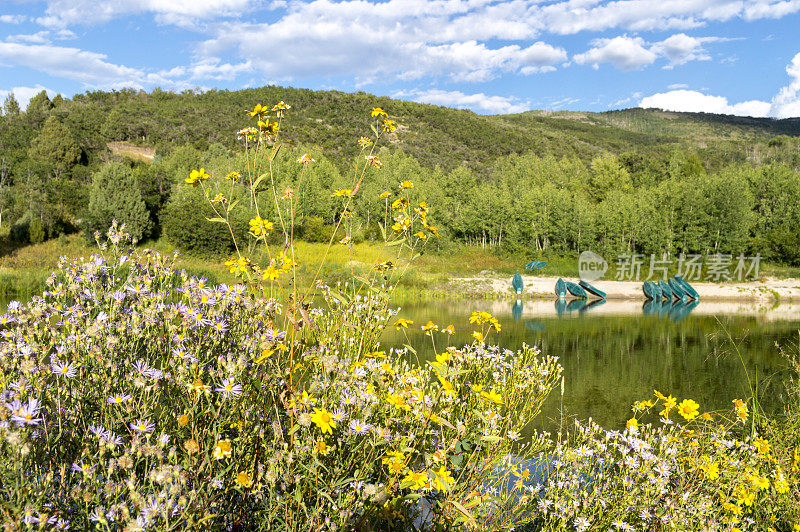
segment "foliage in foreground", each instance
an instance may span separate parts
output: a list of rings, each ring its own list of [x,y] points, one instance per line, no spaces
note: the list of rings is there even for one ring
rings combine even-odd
[[[524,525],[534,530],[787,530],[796,525],[800,449],[789,439],[759,437],[747,403],[737,400],[733,414],[701,413],[697,402],[664,396],[638,403],[625,431],[605,431],[589,423],[550,449],[546,436],[523,432],[561,376],[556,360],[526,346],[517,354],[487,344],[488,336],[501,332],[501,324],[487,312],[472,313],[473,344],[458,348],[448,343],[455,326],[422,325],[438,355],[425,365],[413,362],[414,348],[383,349],[379,338],[395,314],[388,304],[393,285],[428,240],[437,236],[426,203],[413,197],[414,183],[406,180],[379,195],[386,204],[381,229],[386,251],[369,271],[351,269],[349,282],[331,289],[320,280],[307,293],[298,289],[293,224],[310,155],[301,156],[297,185],[278,191],[273,168],[281,121],[288,107],[281,102],[269,112],[259,105],[250,114],[258,126],[239,131],[247,154],[246,167],[219,178],[197,169],[184,181],[202,192],[215,216],[208,221],[229,230],[236,254],[225,263],[243,283],[214,286],[174,269],[174,257],[124,247],[130,235],[115,224],[100,242],[102,253],[86,259],[63,259],[43,293],[24,306],[16,303],[1,317],[0,376],[0,514],[7,530],[48,527],[117,530],[163,529],[365,530],[454,529],[510,530]],[[395,126],[382,109],[373,109],[375,139],[359,139],[363,158],[348,187],[332,192],[341,209],[330,238],[352,253],[352,201],[368,172],[382,166],[370,147]],[[237,204],[251,209],[244,241],[232,212]],[[659,406],[662,423],[646,426],[642,413]],[[275,222],[261,216],[264,202],[275,204]],[[399,317],[393,323],[399,331],[415,325]],[[276,237],[285,244],[274,254],[268,243]]]

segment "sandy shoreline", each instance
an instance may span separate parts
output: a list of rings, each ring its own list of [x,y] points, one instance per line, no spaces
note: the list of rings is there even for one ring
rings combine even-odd
[[[774,279],[768,278],[758,282],[724,283],[696,282],[691,283],[700,296],[701,300],[712,301],[800,301],[800,279]],[[514,296],[511,286],[511,276],[501,276],[488,274],[480,276],[451,278],[448,289],[467,294],[492,294]],[[644,300],[642,289],[642,281],[629,281],[599,280],[592,283],[597,288],[607,293],[607,300]],[[531,276],[523,276],[524,296],[545,299],[555,299],[554,287],[558,277]]]

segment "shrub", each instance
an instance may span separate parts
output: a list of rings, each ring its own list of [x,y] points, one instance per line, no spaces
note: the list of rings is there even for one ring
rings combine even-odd
[[[183,186],[175,190],[161,214],[162,229],[167,239],[179,249],[195,255],[219,255],[229,253],[235,249],[234,242],[229,229],[225,224],[207,221],[217,215],[207,203],[202,189]],[[232,224],[233,231],[239,239],[245,240],[248,227],[246,214],[239,209],[234,209]]]
[[[149,235],[152,228],[152,222],[141,192],[129,166],[118,162],[111,162],[104,165],[99,171],[94,174],[90,194],[86,225],[86,237],[93,240],[95,232],[105,232],[114,219],[125,224],[130,235],[137,240],[141,240]]]

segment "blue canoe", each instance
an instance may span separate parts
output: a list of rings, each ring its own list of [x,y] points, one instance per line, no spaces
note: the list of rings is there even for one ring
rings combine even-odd
[[[681,277],[675,274],[674,278],[680,285],[690,298],[697,300],[699,300],[699,295],[695,289],[686,281]]]
[[[545,261],[531,261],[525,265],[525,269],[530,271],[539,270],[543,269],[547,264],[547,262]]]
[[[660,287],[657,283],[653,282],[651,284],[653,288],[653,299],[656,301],[661,302],[663,298],[663,294]]]
[[[512,286],[517,294],[521,294],[523,291],[524,286],[522,278],[520,274],[516,273],[513,278],[512,282]]]
[[[588,297],[585,290],[579,285],[569,281],[565,282],[566,287],[570,294],[578,298],[587,299]]]
[[[671,278],[667,281],[672,291],[676,298],[680,299],[681,301],[685,301],[689,299],[688,295],[685,291],[676,280]]]
[[[567,291],[566,285],[563,279],[559,278],[555,285],[555,293],[558,298],[565,298]]]
[[[673,293],[669,285],[663,280],[659,280],[658,283],[663,295],[667,300],[671,302],[673,298]]]
[[[651,300],[655,300],[655,292],[653,284],[651,281],[644,281],[642,288],[644,294],[647,299]]]
[[[588,292],[602,299],[606,299],[606,293],[598,289],[589,283],[585,281],[581,280],[578,284]]]

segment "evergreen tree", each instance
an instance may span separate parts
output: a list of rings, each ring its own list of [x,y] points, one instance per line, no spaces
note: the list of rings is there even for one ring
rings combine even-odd
[[[29,151],[29,158],[42,162],[52,168],[57,178],[69,170],[78,162],[80,155],[79,147],[67,128],[54,116],[49,116],[38,136],[32,142]]]
[[[53,105],[46,92],[43,90],[31,99],[26,109],[26,115],[27,119],[32,126],[38,129],[42,126],[53,108]]]
[[[112,162],[105,165],[94,174],[90,195],[86,228],[86,238],[92,238],[95,231],[104,234],[114,219],[125,224],[127,232],[133,237],[140,240],[150,235],[152,224],[145,201],[130,168],[122,163]]]
[[[3,106],[3,113],[5,117],[11,117],[18,116],[21,110],[20,106],[12,91],[6,97]]]

